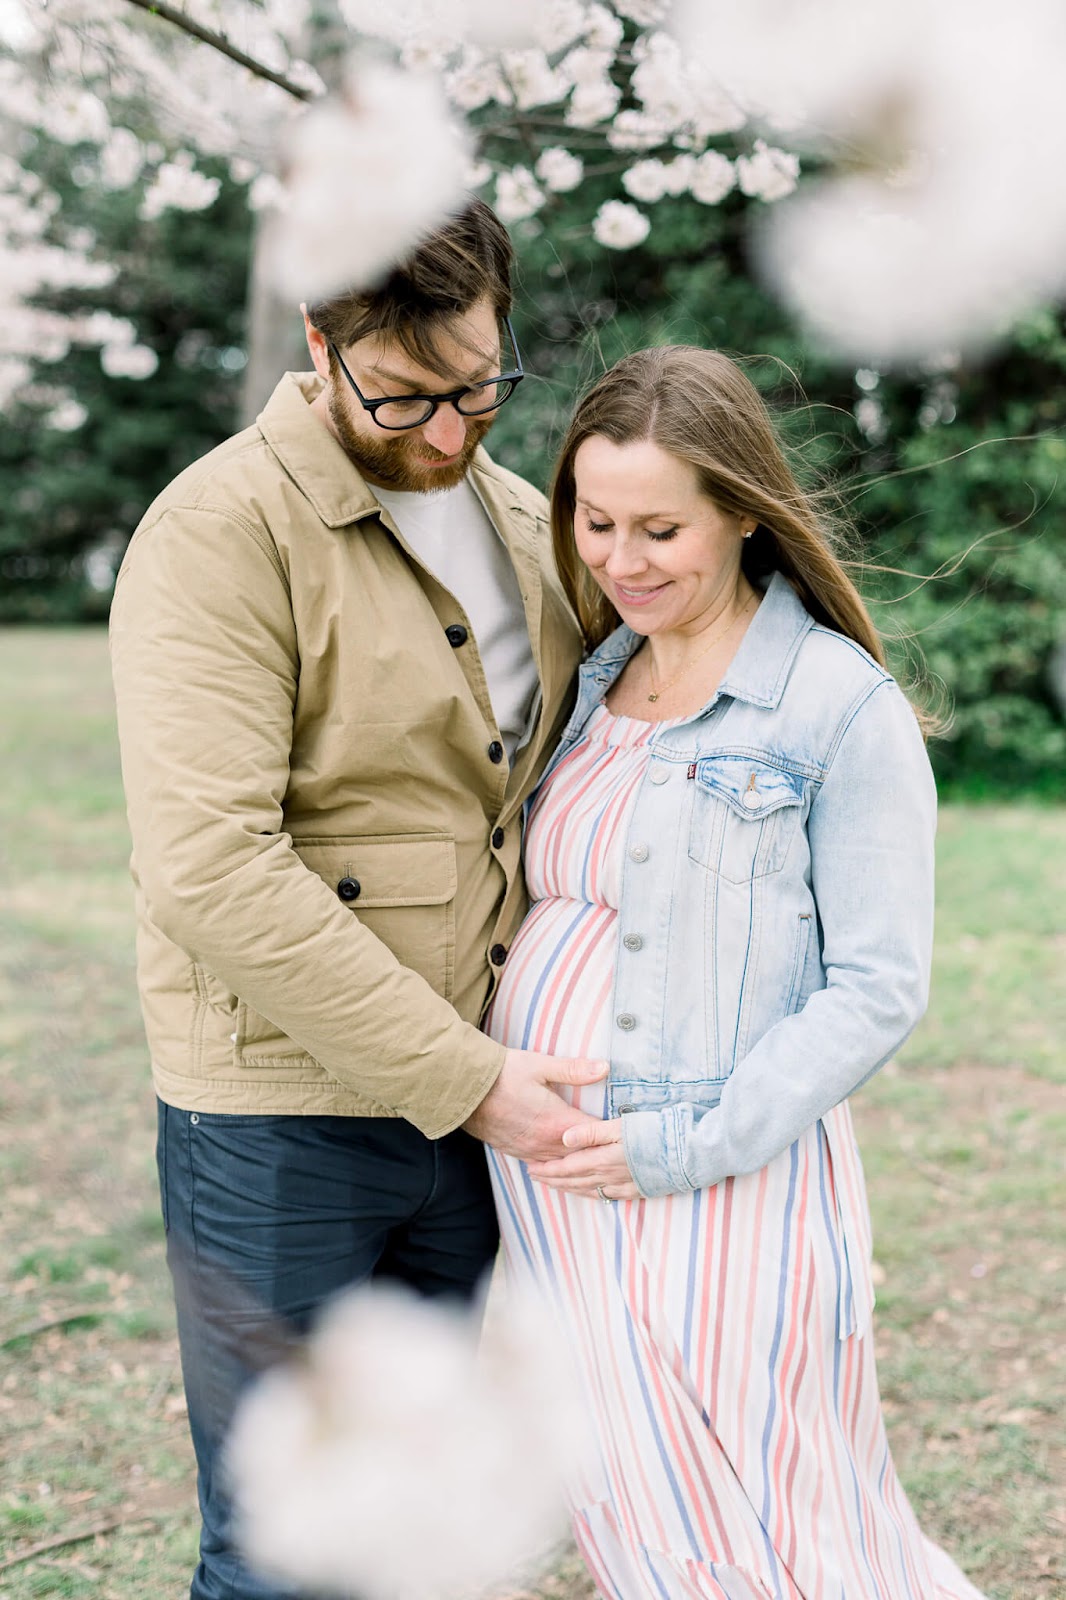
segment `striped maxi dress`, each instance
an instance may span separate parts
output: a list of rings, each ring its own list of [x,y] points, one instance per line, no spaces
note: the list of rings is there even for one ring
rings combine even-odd
[[[861,1166],[845,1103],[763,1169],[694,1193],[607,1204],[533,1183],[521,1162],[489,1152],[508,1275],[531,1276],[554,1306],[578,1362],[596,1447],[569,1490],[576,1539],[601,1595],[619,1600],[982,1600],[945,1553],[922,1535],[894,1469],[883,1426],[870,1330],[869,1221]],[[513,945],[487,1027],[502,1044],[565,1056],[605,1058],[625,825],[658,725],[613,715],[602,705],[536,797],[526,834],[526,870],[533,906]],[[566,1091],[584,1111],[607,1114],[602,1084]],[[848,1262],[844,1237],[862,1241],[862,1262]]]

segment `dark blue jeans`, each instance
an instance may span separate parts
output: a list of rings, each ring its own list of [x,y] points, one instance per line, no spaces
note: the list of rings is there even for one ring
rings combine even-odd
[[[371,1278],[398,1280],[423,1295],[471,1300],[496,1254],[498,1234],[483,1147],[461,1131],[431,1142],[402,1119],[258,1116],[187,1112],[159,1103],[158,1160],[168,1256],[175,1284],[183,1373],[195,1453],[202,1524],[200,1561],[192,1581],[191,1600],[283,1600],[282,1592],[247,1569],[228,1538],[229,1508],[219,1456],[239,1394],[252,1377],[299,1340],[329,1296]]]

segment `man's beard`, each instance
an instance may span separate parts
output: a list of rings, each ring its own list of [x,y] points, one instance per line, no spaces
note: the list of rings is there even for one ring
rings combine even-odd
[[[394,490],[412,492],[431,492],[452,488],[462,481],[479,444],[495,419],[492,414],[468,419],[464,443],[458,458],[447,467],[427,466],[426,461],[447,460],[417,432],[390,435],[382,429],[379,439],[355,431],[338,389],[332,385],[328,397],[328,411],[333,428],[347,455],[369,482]]]

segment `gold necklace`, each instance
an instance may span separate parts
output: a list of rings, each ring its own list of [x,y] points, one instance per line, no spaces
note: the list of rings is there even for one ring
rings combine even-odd
[[[682,670],[666,683],[656,687],[649,645],[649,676],[653,689],[647,696],[648,702],[655,703],[660,699],[661,695],[676,685],[708,652],[713,645],[719,642],[729,634],[757,598],[753,593],[743,608],[735,614],[725,629],[714,632],[702,649],[690,660]]]

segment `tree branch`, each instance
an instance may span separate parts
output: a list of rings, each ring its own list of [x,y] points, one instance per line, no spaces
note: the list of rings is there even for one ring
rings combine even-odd
[[[49,1552],[87,1541],[127,1526],[157,1524],[158,1518],[151,1516],[141,1516],[128,1519],[120,1518],[99,1522],[85,1529],[43,1541],[0,1562],[0,1572],[5,1572]]]
[[[229,42],[224,35],[203,26],[164,0],[128,0],[129,3],[176,26],[180,30],[206,44],[261,79],[271,82],[299,100],[307,102],[316,98],[312,91],[295,83],[251,57]]]

